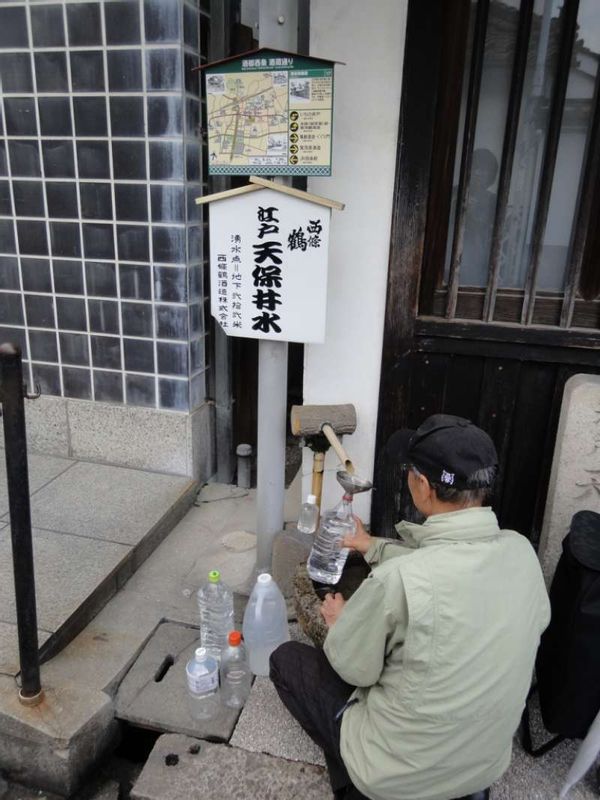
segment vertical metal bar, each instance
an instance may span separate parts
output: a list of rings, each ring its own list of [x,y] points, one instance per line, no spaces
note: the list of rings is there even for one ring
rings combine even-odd
[[[565,0],[561,36],[556,75],[551,104],[548,129],[543,157],[540,181],[532,231],[532,240],[530,261],[525,286],[521,319],[521,324],[531,325],[535,304],[536,286],[547,219],[559,142],[563,112],[567,89],[576,31],[579,0]]]
[[[18,347],[3,343],[0,347],[0,395],[2,406],[10,517],[17,622],[21,675],[20,697],[24,703],[33,704],[42,698],[39,661],[35,583],[31,526],[30,505],[21,353]]]
[[[473,53],[470,72],[460,172],[459,179],[456,215],[451,260],[446,311],[446,318],[453,318],[455,314],[458,291],[460,266],[463,252],[465,225],[465,216],[469,198],[469,189],[473,151],[479,102],[489,6],[489,0],[479,0],[476,15],[473,39]]]
[[[575,302],[578,289],[586,243],[587,233],[591,225],[591,215],[595,194],[598,190],[600,179],[600,65],[597,70],[593,103],[594,111],[588,139],[587,151],[582,170],[582,181],[570,251],[570,256],[561,313],[560,326],[569,328],[572,322]]]
[[[489,322],[493,320],[499,278],[502,237],[507,215],[508,202],[522,99],[534,4],[534,0],[522,0],[519,19],[509,97],[498,186],[497,200],[490,255],[489,274],[484,306],[484,321]]]

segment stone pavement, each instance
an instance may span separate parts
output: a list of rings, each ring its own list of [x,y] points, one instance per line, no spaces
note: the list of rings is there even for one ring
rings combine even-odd
[[[188,478],[43,455],[30,454],[29,473],[40,650],[45,659],[58,651],[89,622],[126,581],[186,511],[195,498],[197,485]],[[4,451],[0,451],[0,674],[15,676],[19,672],[12,557]]]

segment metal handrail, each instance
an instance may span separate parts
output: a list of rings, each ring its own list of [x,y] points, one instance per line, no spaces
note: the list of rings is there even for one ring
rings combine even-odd
[[[0,401],[2,408],[10,519],[21,681],[19,698],[25,705],[37,705],[43,698],[40,676],[35,581],[32,540],[24,397],[33,398],[39,396],[38,387],[33,395],[24,390],[21,351],[15,344],[0,344]]]

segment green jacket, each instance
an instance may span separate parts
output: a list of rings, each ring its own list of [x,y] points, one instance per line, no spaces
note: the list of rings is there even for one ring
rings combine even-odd
[[[359,790],[373,800],[447,800],[481,790],[500,777],[510,763],[512,738],[517,728],[530,684],[539,637],[549,622],[549,602],[537,557],[528,540],[514,531],[500,530],[494,513],[488,506],[432,516],[422,525],[403,522],[396,527],[404,543],[380,539],[364,556],[374,567],[329,631],[323,648],[333,668],[346,682],[358,687],[352,697],[359,699],[342,714],[341,753],[350,777]]]

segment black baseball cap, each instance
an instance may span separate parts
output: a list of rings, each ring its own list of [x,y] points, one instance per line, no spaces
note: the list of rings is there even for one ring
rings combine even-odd
[[[402,429],[393,433],[386,445],[386,455],[395,461],[405,465],[413,466],[433,483],[442,484],[461,490],[477,487],[467,483],[469,477],[479,470],[498,466],[498,458],[494,444],[487,433],[465,418],[443,414],[436,414],[427,418],[416,430]]]

